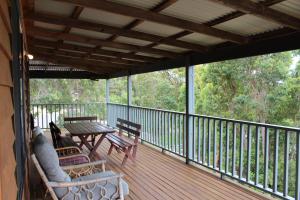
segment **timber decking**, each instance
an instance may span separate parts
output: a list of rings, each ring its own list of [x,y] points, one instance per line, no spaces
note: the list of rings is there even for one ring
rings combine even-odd
[[[247,190],[227,181],[221,179],[207,172],[185,164],[184,162],[155,150],[147,145],[139,144],[136,163],[129,161],[123,168],[121,165],[124,155],[120,154],[115,151],[109,156],[106,155],[109,149],[109,144],[106,139],[105,139],[97,151],[103,158],[107,160],[106,170],[111,170],[125,174],[125,180],[128,182],[130,190],[130,195],[125,199],[142,199],[149,200],[153,199],[166,200],[176,199],[185,200],[199,200],[228,199],[232,200],[257,199],[266,199],[266,198]]]

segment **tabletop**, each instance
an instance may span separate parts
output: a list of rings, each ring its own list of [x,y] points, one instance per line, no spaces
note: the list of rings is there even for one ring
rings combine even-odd
[[[70,133],[70,134],[75,136],[82,135],[91,135],[111,133],[115,132],[115,130],[109,127],[98,122],[82,122],[78,123],[74,123],[64,124],[64,126]]]

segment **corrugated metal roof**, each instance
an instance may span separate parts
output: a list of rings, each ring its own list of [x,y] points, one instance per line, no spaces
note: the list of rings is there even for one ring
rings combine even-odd
[[[110,37],[112,35],[108,34],[102,33],[94,31],[84,30],[85,29],[72,28],[70,31],[70,33],[78,35],[85,36],[98,39],[106,39]]]
[[[39,22],[35,21],[34,23],[34,27],[35,26],[48,29],[58,31],[63,31],[65,27],[61,25],[49,24],[50,23]]]
[[[165,50],[178,53],[183,53],[189,50],[187,49],[181,48],[168,45],[162,44],[158,45],[153,48],[164,50]]]
[[[96,47],[96,45],[86,44],[88,43],[82,43],[71,41],[64,41],[64,43],[77,45],[80,46],[92,47]]]
[[[143,53],[139,52],[140,53],[136,53],[136,55],[140,55],[145,56],[157,58],[162,58],[162,56],[151,54],[147,53]]]
[[[180,0],[175,3],[161,12],[163,14],[164,14],[175,17],[198,23],[203,23],[224,15],[234,11],[234,10],[228,7],[206,0]]]
[[[74,5],[68,3],[64,3],[50,0],[35,0],[34,5],[35,5],[34,9],[36,10],[34,11],[44,12],[48,13],[57,14],[64,16],[70,16],[72,13],[75,7]]]
[[[129,53],[130,51],[122,49],[118,49],[109,47],[102,47],[102,49],[106,50],[117,51],[118,52]]]
[[[300,0],[287,0],[277,4],[271,6],[272,9],[277,10],[279,11],[287,14],[298,18],[300,19]]]
[[[115,40],[115,41],[125,43],[134,45],[143,46],[150,44],[152,42],[137,39],[131,38],[120,36],[116,39]]]
[[[118,3],[127,5],[138,8],[149,10],[157,5],[162,1],[160,0],[107,0],[110,1]]]
[[[152,22],[146,21],[134,28],[132,29],[135,30],[148,33],[157,35],[166,37],[177,33],[183,31],[183,29],[181,29],[174,27],[166,25],[164,25]]]
[[[247,14],[238,18],[236,18],[218,25],[214,26],[216,28],[227,31],[245,36],[255,35],[256,34],[266,32],[277,29],[282,28],[283,26],[279,24],[260,18],[252,15]]]
[[[82,12],[79,18],[79,19],[88,21],[92,22],[97,23],[119,27],[123,27],[129,23],[134,20],[134,18],[120,15],[115,14],[90,8],[85,8]]]
[[[193,33],[186,36],[179,38],[179,40],[180,40],[192,43],[203,45],[214,45],[220,43],[225,42],[225,40],[218,38],[210,36],[203,34],[197,33]]]

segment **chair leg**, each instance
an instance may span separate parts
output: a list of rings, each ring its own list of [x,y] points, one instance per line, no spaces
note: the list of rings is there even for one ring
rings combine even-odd
[[[95,144],[95,140],[96,136],[94,135],[92,135],[92,144],[93,148]]]
[[[131,145],[130,147],[129,147],[124,151],[125,155],[123,160],[122,163],[122,168],[126,163],[128,158],[131,158],[129,159],[133,160],[131,154],[130,154],[132,147]]]
[[[138,146],[134,146],[133,149],[132,158],[133,156],[133,161],[137,160],[136,159],[137,147]]]
[[[112,145],[111,143],[108,153],[108,155],[110,155],[114,147],[113,143]]]

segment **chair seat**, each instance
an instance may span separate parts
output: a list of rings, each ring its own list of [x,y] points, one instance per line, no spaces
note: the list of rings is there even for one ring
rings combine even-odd
[[[137,145],[135,144],[134,143],[134,142],[120,136],[115,134],[107,134],[106,137],[109,141],[122,148],[126,148],[127,147]]]
[[[76,193],[76,197],[77,197],[82,200],[93,199],[97,200],[100,199],[116,199],[118,198],[117,193],[118,195],[118,191],[116,189],[115,185],[119,185],[116,179],[112,181],[105,182],[96,185],[96,187],[95,188],[93,184],[90,184],[88,188],[94,188],[88,190],[92,192],[93,196],[88,198],[87,195],[91,195],[91,193],[88,194],[83,188],[83,190],[79,192],[79,194]],[[117,174],[111,171],[104,171],[106,172],[97,173],[85,176],[80,176],[82,177],[72,179],[72,182],[81,181],[94,180],[96,179],[109,177]],[[122,179],[121,182],[122,187],[124,196],[125,196],[129,194],[129,188],[127,183]],[[74,189],[73,187],[73,191],[80,189],[75,187]],[[100,195],[102,194],[103,195],[104,194],[106,198],[102,198],[104,197]],[[66,199],[70,199],[69,198],[66,198]],[[70,197],[72,196],[73,197],[71,194]],[[73,199],[74,198],[70,198],[71,199]]]

